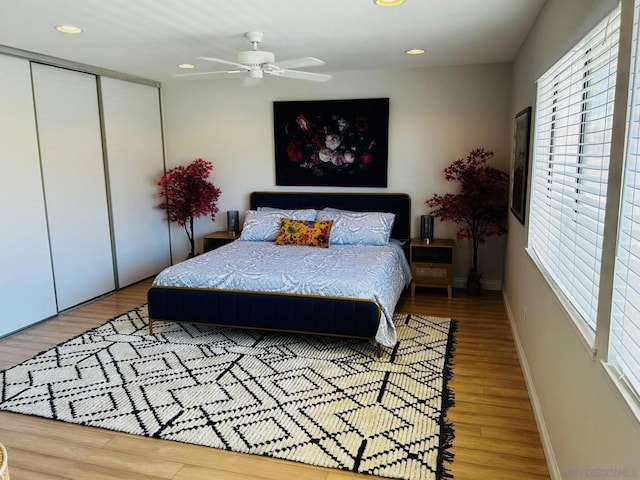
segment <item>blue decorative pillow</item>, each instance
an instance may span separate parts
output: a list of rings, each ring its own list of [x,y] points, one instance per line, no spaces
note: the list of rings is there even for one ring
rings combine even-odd
[[[312,209],[292,210],[281,210],[263,210],[259,211],[253,210],[248,210],[245,214],[243,226],[240,239],[247,241],[275,241],[279,231],[281,219],[286,218],[297,220],[304,220],[311,221],[315,220],[316,210]]]
[[[336,244],[386,245],[389,241],[395,217],[394,213],[372,212],[350,212],[344,211],[340,212],[323,210],[318,212],[316,216],[316,221],[324,221],[333,220],[333,224],[330,236],[330,244]]]

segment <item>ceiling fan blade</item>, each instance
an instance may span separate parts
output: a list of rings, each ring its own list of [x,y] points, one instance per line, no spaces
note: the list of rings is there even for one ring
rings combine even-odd
[[[250,68],[245,65],[239,63],[217,58],[209,57],[196,57],[199,59],[213,62],[225,64],[235,66],[242,69],[243,70],[249,70]]]
[[[307,67],[323,65],[326,63],[318,58],[312,57],[303,57],[301,58],[293,59],[281,61],[274,64],[277,68],[283,69],[302,68]]]
[[[178,78],[193,77],[209,75],[232,75],[240,73],[246,73],[246,70],[231,70],[227,71],[220,71],[198,72],[193,73],[177,74],[173,75],[173,77]]]
[[[331,79],[333,77],[328,74],[315,73],[295,70],[281,70],[277,71],[269,72],[273,75],[277,76],[310,81],[321,82],[325,82]]]

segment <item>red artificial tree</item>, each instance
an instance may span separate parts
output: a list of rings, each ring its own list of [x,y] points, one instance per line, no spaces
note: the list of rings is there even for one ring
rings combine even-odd
[[[478,247],[491,237],[507,233],[508,193],[509,178],[507,173],[486,165],[487,161],[495,156],[493,152],[480,147],[469,153],[466,158],[458,159],[444,169],[445,179],[449,181],[456,181],[460,183],[459,193],[441,195],[435,194],[426,201],[426,205],[432,208],[431,214],[442,221],[451,221],[459,225],[457,240],[471,239],[472,243],[473,256],[471,269],[469,273],[469,282],[475,282],[475,288],[479,288],[478,257]]]
[[[206,215],[210,216],[214,221],[218,212],[217,201],[222,191],[207,180],[213,168],[212,163],[199,158],[186,166],[178,166],[168,171],[158,183],[163,201],[158,207],[167,210],[169,220],[178,224],[184,228],[190,243],[190,249],[189,258],[195,256],[194,229],[193,224],[195,218]]]

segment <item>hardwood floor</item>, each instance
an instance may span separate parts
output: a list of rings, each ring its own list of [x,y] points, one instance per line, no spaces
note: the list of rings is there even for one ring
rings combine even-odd
[[[500,293],[487,291],[482,297],[467,297],[456,291],[452,300],[447,299],[445,290],[418,289],[416,297],[405,296],[399,302],[397,311],[455,318],[459,323],[453,380],[451,385],[455,392],[456,405],[449,410],[449,418],[455,425],[456,434],[452,450],[455,455],[451,470],[456,480],[484,479],[501,480],[543,480],[549,477],[539,437]],[[167,479],[186,480],[298,479],[303,480],[344,480],[373,477],[263,457],[242,454],[118,433],[0,411],[0,440],[8,450],[11,480],[106,479],[151,480]],[[0,340],[0,369],[8,368],[44,350],[145,302],[150,281],[145,281],[65,313],[33,327]]]

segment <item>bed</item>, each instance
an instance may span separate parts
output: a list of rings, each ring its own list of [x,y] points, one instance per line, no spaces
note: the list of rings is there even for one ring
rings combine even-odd
[[[354,212],[388,212],[394,215],[390,246],[375,248],[365,245],[361,249],[332,244],[326,249],[301,247],[277,246],[272,242],[256,242],[240,240],[182,263],[169,267],[158,275],[148,293],[149,327],[152,333],[153,322],[158,320],[209,324],[217,326],[232,327],[368,339],[375,339],[380,355],[380,345],[391,347],[396,343],[395,330],[391,317],[400,293],[409,284],[410,278],[402,245],[410,237],[410,198],[405,194],[284,192],[253,192],[250,196],[250,210],[254,213],[260,209],[313,210],[333,209]],[[374,275],[373,266],[402,259],[403,266],[390,265],[386,270],[393,270],[393,292],[387,291],[384,279],[372,279],[374,294],[356,291],[354,284],[366,283],[347,279],[350,267],[344,266],[329,268],[339,273],[333,281],[323,277],[324,269],[312,267],[310,276],[325,286],[336,284],[341,294],[332,294],[330,289],[315,293],[308,280],[291,280],[289,273],[279,275],[292,285],[281,286],[265,291],[254,286],[249,277],[261,277],[260,268],[270,270],[276,264],[287,265],[293,271],[303,264],[309,265],[313,262],[329,262],[329,257],[343,254],[347,257],[376,258],[369,262],[372,269],[360,275],[364,279]],[[209,281],[206,270],[221,275],[222,279]],[[234,272],[244,273],[243,285],[239,286]],[[189,277],[191,271],[198,271],[199,283]],[[399,280],[398,268],[403,270],[402,286],[395,285]],[[254,261],[262,258],[263,267]]]

